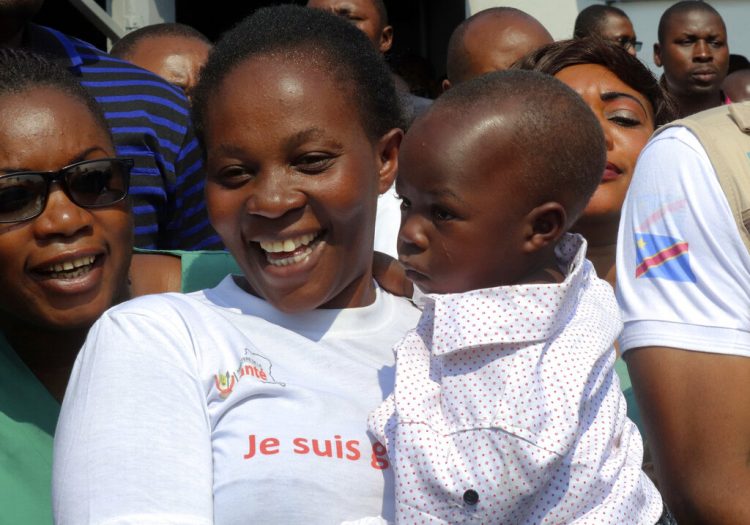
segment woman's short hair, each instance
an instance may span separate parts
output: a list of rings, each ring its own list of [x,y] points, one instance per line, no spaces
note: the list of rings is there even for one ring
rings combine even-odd
[[[58,90],[82,102],[88,109],[97,122],[106,132],[111,140],[111,132],[101,108],[92,95],[80,85],[79,81],[68,71],[39,54],[19,48],[0,48],[0,97],[5,95],[20,94],[35,88],[49,88]]]
[[[558,41],[536,50],[514,64],[512,68],[537,71],[554,76],[565,68],[576,65],[589,64],[599,65],[608,69],[627,85],[644,96],[650,103],[653,109],[656,127],[676,119],[676,104],[671,96],[665,92],[649,69],[641,62],[617,44],[594,37],[587,38]]]
[[[194,124],[200,141],[204,138],[206,116],[210,111],[209,100],[226,76],[244,61],[257,56],[269,56],[280,57],[301,67],[313,67],[327,73],[347,94],[348,99],[359,109],[359,115],[364,131],[372,138],[381,136],[394,127],[403,127],[403,120],[393,80],[382,57],[359,29],[339,17],[325,11],[290,5],[282,5],[260,9],[223,35],[210,54],[207,62],[201,72],[200,80],[193,93]]]

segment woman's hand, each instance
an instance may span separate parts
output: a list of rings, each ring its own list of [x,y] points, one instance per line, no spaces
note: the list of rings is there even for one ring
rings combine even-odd
[[[387,291],[395,295],[403,297],[411,298],[413,294],[414,288],[412,283],[406,276],[405,271],[401,264],[395,259],[390,256],[380,252],[375,251],[373,255],[373,266],[372,268],[373,276],[380,286]]]

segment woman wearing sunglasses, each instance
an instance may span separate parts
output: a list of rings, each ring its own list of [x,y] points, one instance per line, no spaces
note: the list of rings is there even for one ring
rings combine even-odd
[[[61,400],[74,360],[90,326],[107,308],[127,296],[133,229],[127,194],[131,160],[116,158],[112,138],[97,104],[69,73],[36,56],[24,52],[0,49],[0,494],[1,520],[10,523],[42,523],[51,521],[49,495],[52,438]]]

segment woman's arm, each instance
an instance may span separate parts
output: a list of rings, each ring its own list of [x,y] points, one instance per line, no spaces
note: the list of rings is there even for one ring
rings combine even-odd
[[[375,279],[382,288],[395,295],[402,297],[412,297],[414,289],[413,284],[406,276],[404,269],[398,261],[386,254],[375,251],[373,257],[373,275]]]
[[[627,351],[625,357],[653,454],[661,493],[680,524],[701,523],[750,523],[750,449],[750,358],[661,347],[643,347]]]
[[[131,297],[137,297],[148,294],[170,292],[180,292],[182,287],[182,265],[180,256],[154,253],[136,253],[132,256],[129,274]]]

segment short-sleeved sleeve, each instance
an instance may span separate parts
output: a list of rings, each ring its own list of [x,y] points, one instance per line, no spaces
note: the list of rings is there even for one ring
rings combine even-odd
[[[698,351],[750,356],[750,258],[742,241],[713,167],[698,139],[686,128],[676,127],[664,131],[651,140],[641,154],[623,209],[618,238],[617,259],[617,297],[623,312],[624,329],[619,342],[622,351],[645,346],[664,346]]]
[[[127,311],[115,310],[107,313],[94,325],[73,369],[56,432],[53,475],[53,507],[56,523],[65,524],[91,523],[144,524],[156,523],[207,524],[213,520],[212,486],[213,482],[211,435],[204,394],[196,372],[197,364],[189,333],[177,312],[162,297],[152,296],[132,302]]]

